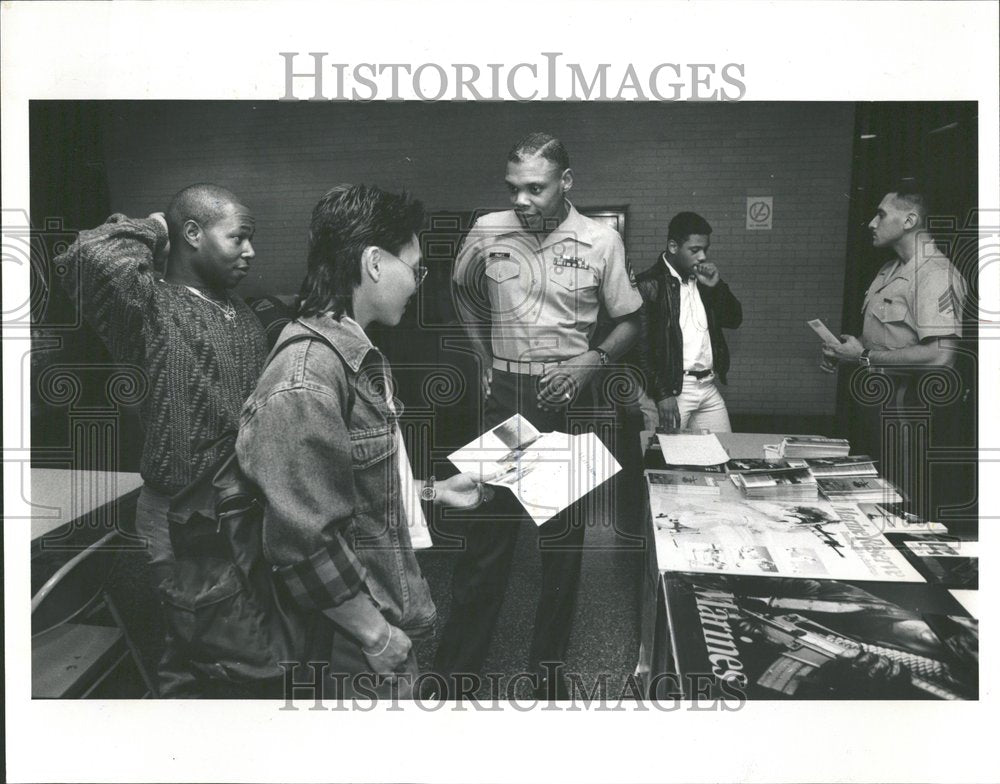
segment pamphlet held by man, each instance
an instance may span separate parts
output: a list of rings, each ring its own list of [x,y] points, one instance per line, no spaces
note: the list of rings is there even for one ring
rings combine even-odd
[[[574,435],[559,432],[541,433],[521,415],[515,414],[449,456],[449,460],[462,472],[480,476],[485,483],[509,488],[537,525],[541,525],[618,473],[622,468],[596,434],[591,432]]]

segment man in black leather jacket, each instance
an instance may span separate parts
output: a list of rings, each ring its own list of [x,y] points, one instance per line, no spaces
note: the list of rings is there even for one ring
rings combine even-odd
[[[646,429],[665,428],[707,429],[713,432],[729,432],[731,428],[726,405],[715,383],[716,378],[725,383],[731,357],[721,328],[737,329],[742,321],[742,307],[707,256],[710,244],[711,227],[704,218],[694,212],[683,212],[676,215],[669,223],[667,247],[653,266],[638,276],[638,286],[644,302],[638,346],[638,363],[645,379],[646,395],[641,403]]]

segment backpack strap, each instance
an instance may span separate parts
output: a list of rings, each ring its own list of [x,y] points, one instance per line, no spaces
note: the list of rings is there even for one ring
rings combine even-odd
[[[308,333],[302,333],[291,336],[275,344],[264,363],[262,367],[262,371],[266,368],[283,349],[290,345],[306,340],[313,340],[320,339],[329,344],[329,342],[322,336],[312,331]]]
[[[274,359],[281,350],[293,344],[307,340],[318,340],[329,346],[340,359],[340,356],[331,342],[324,335],[300,322],[295,322],[306,328],[309,332],[293,335],[284,340],[279,342],[273,347],[261,368],[261,373]],[[230,439],[234,444],[238,429],[232,428],[213,438],[207,438],[200,441],[195,447],[195,452],[200,453],[217,449]],[[349,417],[353,409],[355,393],[353,388],[349,388],[347,415]]]
[[[321,342],[327,345],[343,364],[343,360],[331,341],[323,334],[300,321],[296,320],[290,323],[298,324],[308,330],[306,333],[300,333],[279,341],[273,348],[264,363],[261,372],[270,364],[280,351],[293,344],[308,340],[313,340]],[[355,391],[349,383],[346,418],[349,419],[353,410],[355,399]]]

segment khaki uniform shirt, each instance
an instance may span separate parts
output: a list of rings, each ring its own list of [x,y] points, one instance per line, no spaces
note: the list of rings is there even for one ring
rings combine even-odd
[[[863,331],[861,340],[866,349],[878,350],[895,350],[916,345],[928,338],[937,337],[962,337],[962,308],[967,288],[964,280],[947,258],[932,244],[904,264],[897,259],[886,263],[881,269],[866,293],[863,306]]]
[[[567,359],[587,352],[602,303],[612,319],[636,313],[643,303],[626,260],[622,240],[616,231],[578,213],[570,203],[567,218],[541,242],[538,234],[526,231],[513,209],[480,217],[465,241],[456,261],[452,280],[461,287],[458,296],[469,297],[478,292],[488,298],[492,328],[492,349],[495,357],[516,361],[553,361]]]

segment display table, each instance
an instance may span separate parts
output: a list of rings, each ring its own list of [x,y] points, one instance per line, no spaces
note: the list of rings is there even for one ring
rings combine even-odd
[[[720,483],[713,499],[698,500],[698,491],[672,495],[644,490],[646,561],[642,579],[640,648],[637,672],[650,698],[825,699],[978,699],[978,628],[974,616],[949,589],[979,584],[975,544],[963,551],[959,538],[926,527],[938,524],[892,516],[880,517],[863,502],[822,500],[753,501],[727,481]],[[731,459],[763,457],[764,444],[779,444],[785,435],[716,434]],[[658,466],[655,451],[643,460],[647,472]],[[653,433],[641,433],[644,451]]]
[[[636,674],[647,683],[651,673],[666,672],[670,669],[665,600],[656,549],[657,538],[649,507],[649,497],[643,482],[642,497],[644,506],[641,516],[644,521],[644,533],[647,543],[640,596],[640,647]],[[762,458],[764,444],[779,444],[786,435],[751,433],[721,433],[716,436],[732,458]],[[640,450],[644,455],[649,439],[654,435],[652,431],[641,431],[640,436]],[[740,492],[730,485],[724,491],[732,491],[738,496]]]

